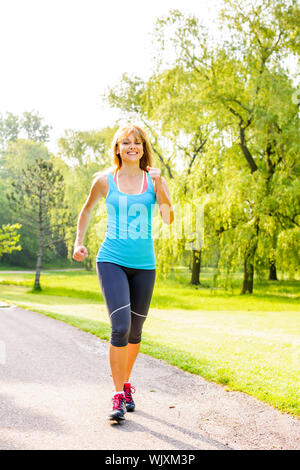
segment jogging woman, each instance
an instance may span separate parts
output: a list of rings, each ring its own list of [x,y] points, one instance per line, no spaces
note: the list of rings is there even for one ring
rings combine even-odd
[[[142,330],[150,305],[155,281],[156,265],[152,234],[152,220],[154,207],[157,202],[163,221],[167,224],[173,223],[174,215],[166,180],[162,177],[160,169],[152,167],[152,152],[148,137],[142,128],[135,125],[127,125],[117,130],[112,143],[112,150],[114,167],[96,176],[87,199],[79,215],[73,258],[81,262],[88,254],[83,240],[90,221],[92,210],[101,198],[105,196],[108,219],[105,238],[98,252],[96,260],[98,277],[107,308],[111,325],[111,334],[109,352],[109,358],[114,387],[113,403],[109,419],[115,421],[123,420],[126,411],[134,411],[135,405],[131,395],[135,391],[130,382],[131,372],[140,348]]]

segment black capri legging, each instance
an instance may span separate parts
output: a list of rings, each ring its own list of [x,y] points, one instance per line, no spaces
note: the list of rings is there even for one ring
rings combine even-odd
[[[155,269],[151,270],[130,268],[107,262],[97,262],[97,272],[101,288],[106,304],[110,318],[111,326],[111,345],[119,347],[126,346],[128,343],[137,344],[141,341],[142,328],[149,309],[154,286],[156,271]]]

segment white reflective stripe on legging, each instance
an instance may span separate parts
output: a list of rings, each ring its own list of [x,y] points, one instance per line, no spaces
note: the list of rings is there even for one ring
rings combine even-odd
[[[143,317],[147,318],[146,317],[146,315],[142,315],[135,312],[131,310],[131,312],[135,314],[136,315]]]
[[[130,302],[129,304],[122,306],[115,310],[110,314],[110,317],[116,312],[119,310],[124,308],[130,306]]]

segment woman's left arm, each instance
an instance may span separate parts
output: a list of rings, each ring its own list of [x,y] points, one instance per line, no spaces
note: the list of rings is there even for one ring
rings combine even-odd
[[[161,215],[164,222],[169,225],[174,221],[174,213],[171,201],[167,181],[161,176],[161,170],[158,168],[147,167],[150,176],[154,184],[154,187],[156,199],[159,205]]]

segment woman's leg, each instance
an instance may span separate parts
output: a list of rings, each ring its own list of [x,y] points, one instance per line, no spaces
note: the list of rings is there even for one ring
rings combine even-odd
[[[145,320],[150,306],[155,280],[155,270],[144,270],[129,268],[125,268],[111,263],[97,262],[97,271],[100,284],[110,317],[112,328],[110,350],[109,348],[110,364],[115,390],[120,392],[123,388],[123,383],[128,382],[140,348],[142,329]]]
[[[136,270],[135,274],[129,277],[130,296],[131,306],[131,328],[129,336],[128,353],[128,360],[126,376],[126,382],[129,382],[131,372],[140,349],[141,338],[143,325],[146,319],[149,309],[153,292],[156,272],[155,270]]]
[[[139,352],[140,347],[140,343],[136,344],[129,343],[128,346],[128,359],[125,377],[125,381],[123,382],[129,382],[130,377],[132,369],[136,359]]]
[[[97,262],[97,271],[101,288],[106,304],[110,318],[111,326],[111,335],[109,351],[109,358],[112,375],[115,391],[122,391],[124,382],[126,381],[127,362],[128,354],[128,340],[131,323],[131,317],[130,298],[128,278],[122,267],[112,263]]]
[[[111,344],[109,346],[109,357],[110,365],[114,386],[114,390],[119,392],[123,391],[124,382],[126,382],[127,367],[128,359],[128,346],[120,347],[116,347]]]

